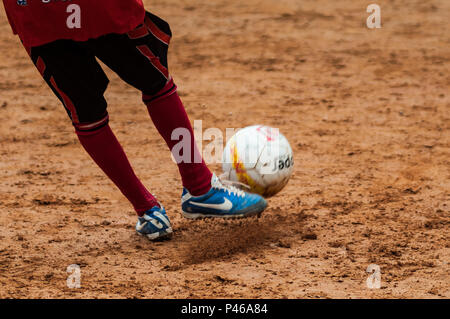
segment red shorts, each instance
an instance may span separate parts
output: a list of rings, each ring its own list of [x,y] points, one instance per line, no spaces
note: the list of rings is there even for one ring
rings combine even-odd
[[[85,41],[89,39],[97,38],[103,35],[113,33],[121,34],[126,33],[133,29],[144,20],[145,12],[142,0],[3,0],[7,15],[14,32],[19,36],[26,47],[33,47],[62,39],[68,39],[76,41]]]

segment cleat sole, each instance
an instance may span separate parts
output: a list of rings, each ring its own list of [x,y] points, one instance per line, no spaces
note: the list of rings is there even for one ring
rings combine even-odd
[[[262,210],[260,209],[241,214],[220,215],[216,214],[210,214],[196,213],[186,212],[182,209],[182,214],[185,218],[194,220],[203,219],[219,218],[226,219],[240,219],[247,218],[255,216],[260,217],[266,207],[263,207]]]
[[[163,234],[158,233],[150,234],[143,234],[139,232],[135,232],[140,236],[142,236],[147,238],[148,240],[153,241],[160,241],[169,239],[173,236],[173,232],[172,228],[166,228]]]

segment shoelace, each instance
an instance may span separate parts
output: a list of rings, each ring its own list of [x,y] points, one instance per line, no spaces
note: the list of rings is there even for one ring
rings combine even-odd
[[[219,189],[221,189],[225,191],[229,194],[234,194],[239,197],[244,197],[246,192],[242,190],[235,186],[233,185],[239,185],[239,187],[250,188],[248,185],[238,182],[233,181],[226,179],[221,179],[225,176],[224,175],[223,173],[218,179],[213,187]]]

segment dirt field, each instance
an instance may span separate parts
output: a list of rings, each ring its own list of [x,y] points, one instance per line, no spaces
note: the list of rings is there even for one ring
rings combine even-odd
[[[203,127],[235,128],[260,123],[280,128],[294,148],[296,168],[290,183],[280,194],[269,200],[269,209],[261,218],[238,221],[191,221],[182,219],[179,206],[181,190],[177,168],[152,124],[137,92],[109,72],[111,83],[107,95],[112,126],[138,174],[165,205],[176,229],[173,240],[154,244],[134,234],[135,213],[121,194],[94,164],[79,144],[64,110],[42,80],[15,36],[11,33],[2,9],[0,15],[0,288],[1,298],[111,298],[218,298],[450,298],[450,129],[450,1],[404,0],[380,2],[383,28],[370,30],[366,26],[368,1],[294,0],[155,0],[146,2],[147,8],[170,22],[174,33],[170,56],[171,70],[192,120],[203,120]],[[67,288],[67,265],[81,265],[81,289]],[[377,263],[381,270],[381,289],[367,289],[368,265]],[[220,174],[220,165],[211,166]]]

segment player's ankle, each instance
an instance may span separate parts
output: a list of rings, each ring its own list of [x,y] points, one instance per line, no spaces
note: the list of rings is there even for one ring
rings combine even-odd
[[[136,212],[139,217],[142,217],[145,213],[146,212],[155,207],[157,207],[161,208],[161,205],[157,202],[156,201],[151,203],[144,209],[136,209]]]
[[[209,181],[207,183],[203,183],[198,185],[192,186],[193,185],[189,186],[184,185],[184,187],[188,190],[191,195],[197,197],[202,196],[208,193],[211,189],[212,188],[210,180],[211,180],[210,178]]]

